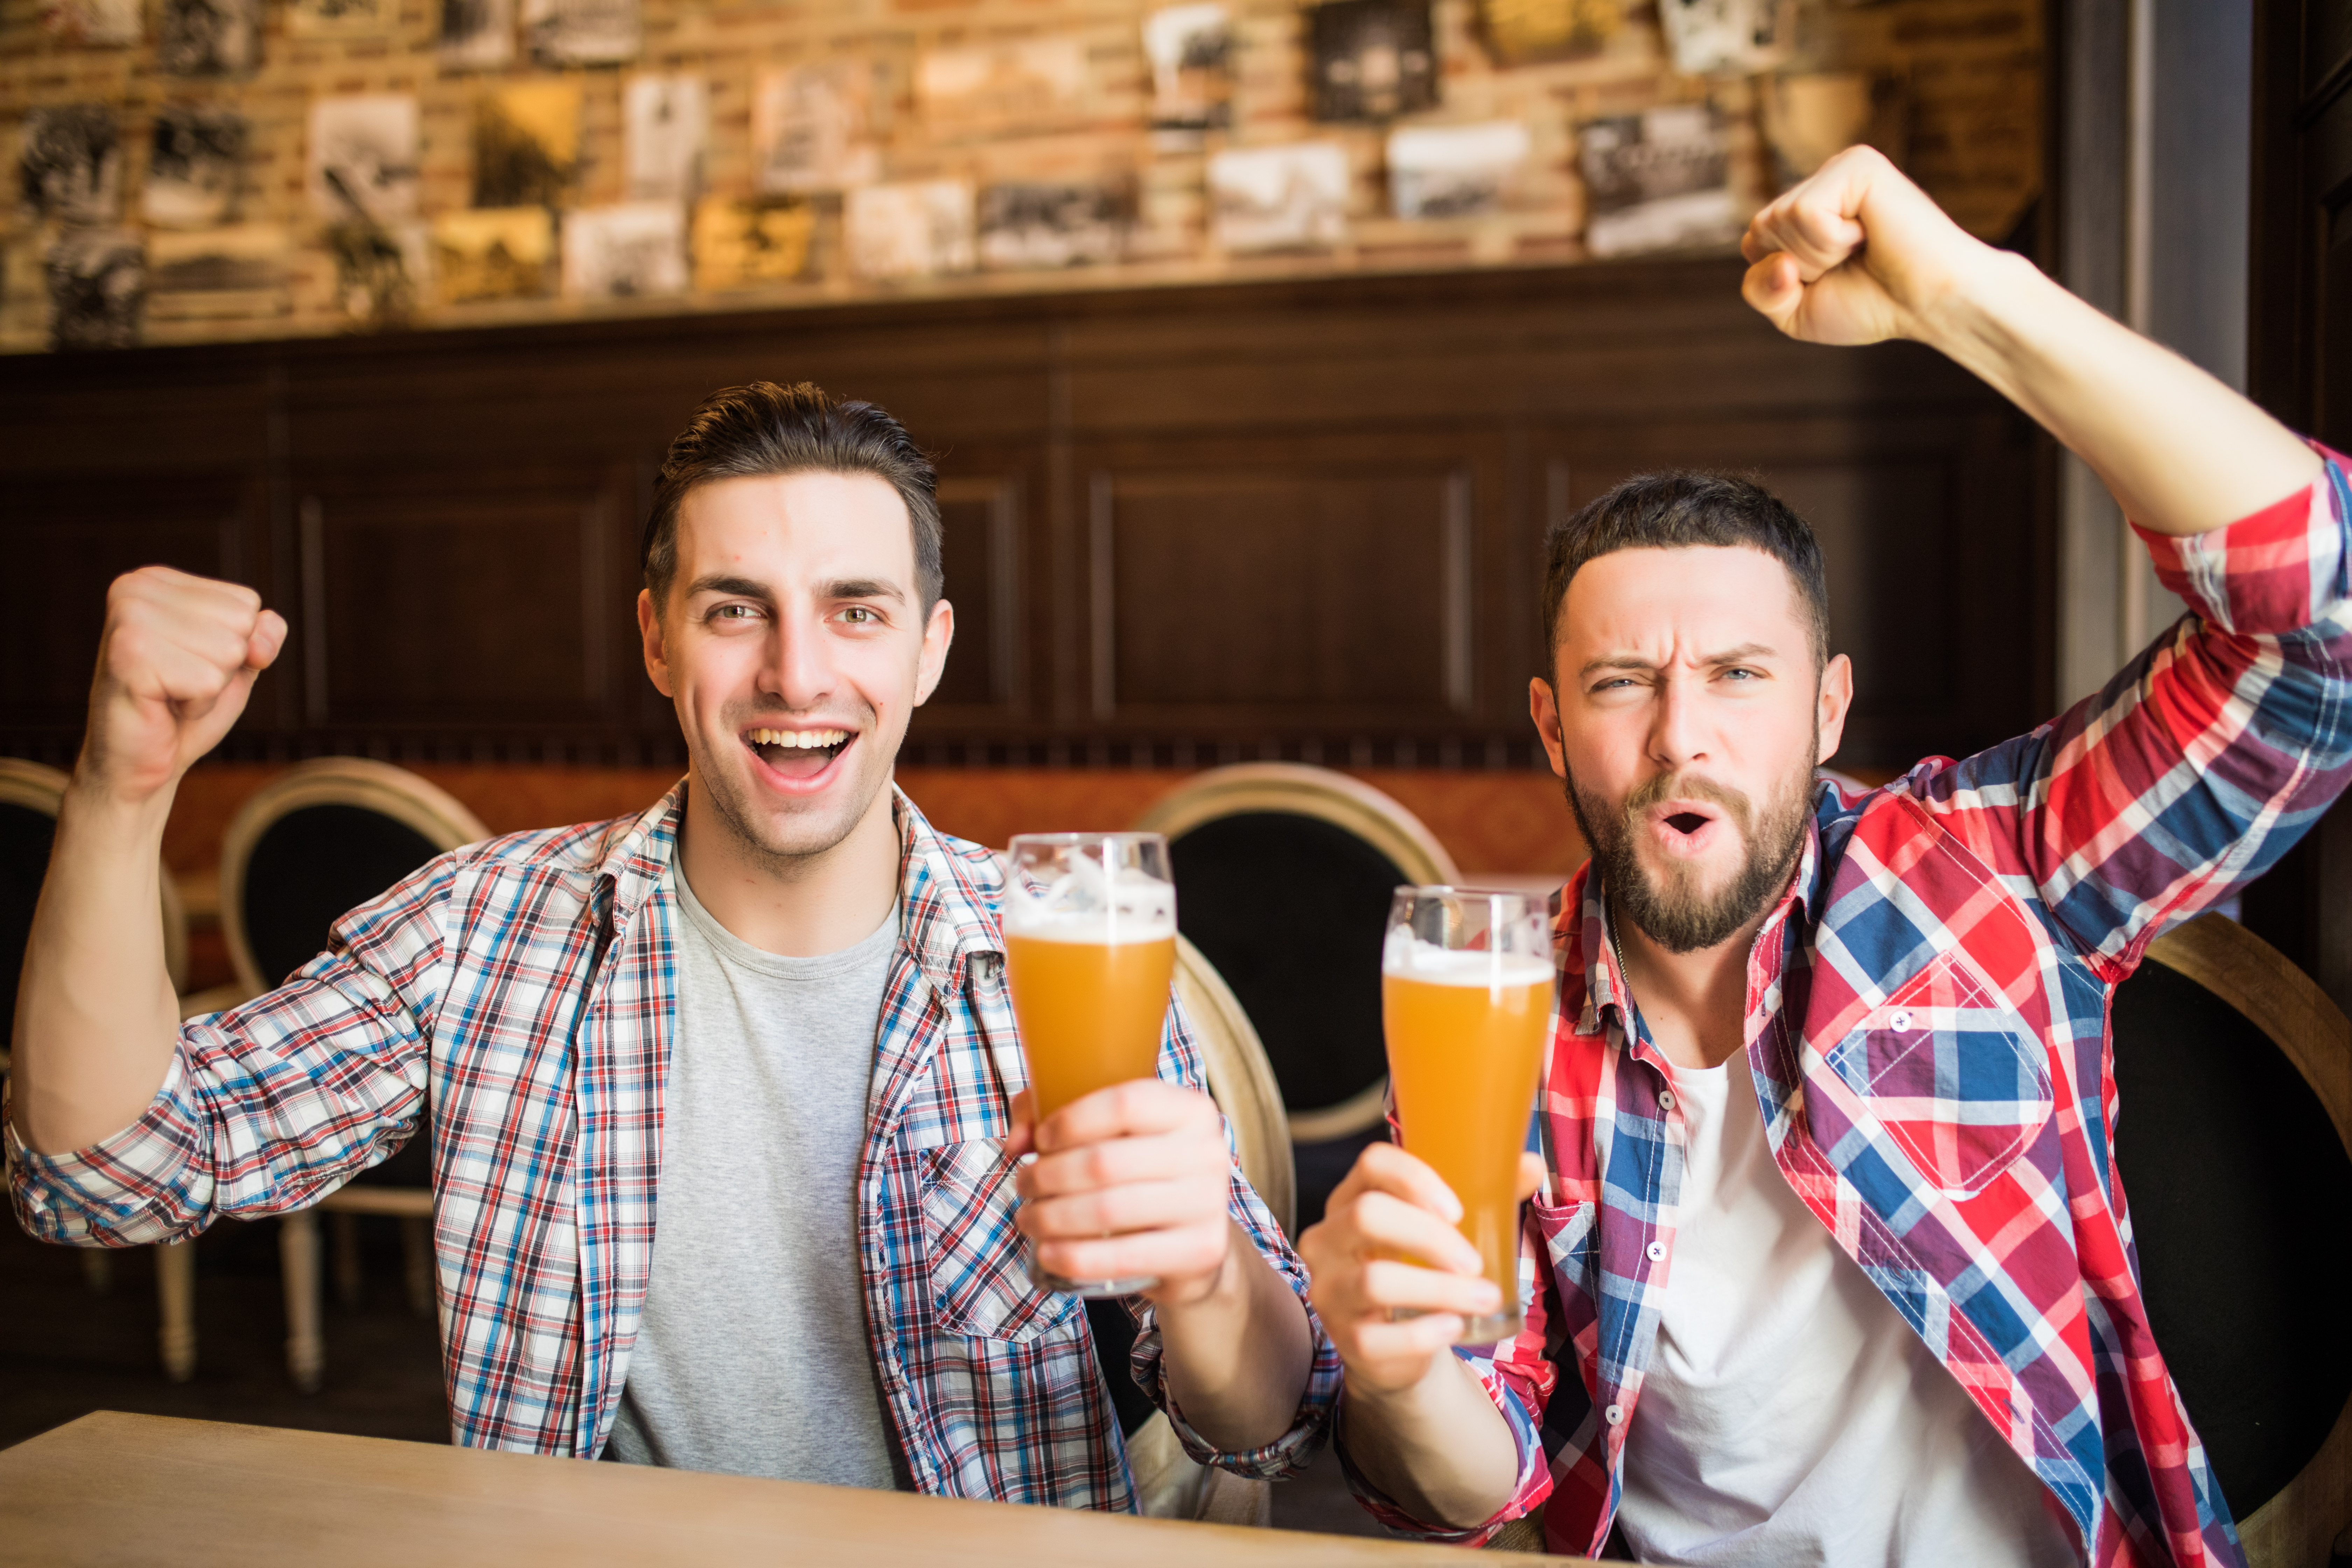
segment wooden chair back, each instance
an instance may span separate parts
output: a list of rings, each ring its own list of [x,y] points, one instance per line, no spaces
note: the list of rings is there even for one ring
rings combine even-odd
[[[2335,1539],[2352,1523],[2352,1335],[2344,1331],[2352,1300],[2352,1249],[2345,1247],[2345,1215],[2352,1213],[2352,1023],[2307,976],[2250,931],[2211,914],[2164,934],[2114,998],[2114,1063],[2119,1109],[2114,1155],[2131,1216],[2144,1294],[2156,1340],[2236,1519],[2250,1568],[2325,1568]]]
[[[1210,1091],[1231,1127],[1243,1173],[1287,1236],[1293,1235],[1296,1220],[1295,1168],[1278,1083],[1246,1012],[1211,963],[1190,941],[1179,935],[1174,990],[1192,1024],[1204,1063]]]
[[[221,921],[232,963],[250,994],[268,991],[325,948],[331,922],[346,911],[377,896],[436,856],[491,835],[461,803],[415,773],[362,758],[327,758],[299,764],[256,792],[231,821],[225,835],[220,872]]]
[[[1181,927],[1237,998],[1262,1043],[1286,1106],[1288,1134],[1296,1143],[1321,1142],[1361,1133],[1381,1122],[1386,1082],[1379,977],[1381,946],[1392,889],[1399,884],[1454,883],[1460,874],[1434,836],[1399,802],[1360,781],[1321,767],[1272,763],[1227,767],[1204,773],[1154,805],[1135,826],[1170,837]]]

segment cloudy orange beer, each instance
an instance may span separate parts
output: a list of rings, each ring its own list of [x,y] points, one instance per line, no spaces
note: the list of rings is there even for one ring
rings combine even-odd
[[[1411,889],[1416,899],[1508,900],[1486,933],[1501,950],[1467,951],[1412,939],[1410,929],[1391,929],[1382,964],[1383,1020],[1393,1092],[1403,1147],[1433,1168],[1464,1205],[1458,1230],[1479,1252],[1485,1275],[1502,1293],[1501,1311],[1466,1321],[1460,1342],[1483,1344],[1519,1330],[1517,1163],[1525,1143],[1551,1009],[1553,972],[1548,952],[1533,952],[1545,922],[1526,911],[1523,895]],[[1457,937],[1481,922],[1445,921]]]
[[[1165,839],[1155,834],[1018,835],[1008,851],[1010,873],[1003,909],[1006,973],[1038,1121],[1102,1088],[1154,1076],[1176,958],[1175,890],[1170,877]],[[1157,1283],[1150,1279],[1070,1281],[1033,1266],[1032,1277],[1040,1287],[1095,1295],[1125,1295]]]

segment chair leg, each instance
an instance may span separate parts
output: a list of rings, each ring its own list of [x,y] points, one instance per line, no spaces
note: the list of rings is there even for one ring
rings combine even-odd
[[[112,1282],[112,1258],[110,1251],[103,1248],[87,1248],[81,1250],[81,1260],[87,1285],[91,1294],[100,1296],[110,1294]]]
[[[434,1310],[434,1276],[430,1221],[420,1217],[404,1217],[400,1222],[403,1243],[406,1289],[413,1316],[430,1317]]]
[[[286,1350],[288,1369],[294,1384],[304,1393],[317,1392],[324,1358],[320,1324],[320,1242],[315,1210],[304,1209],[285,1215],[280,1229],[281,1274],[288,1329]]]
[[[191,1239],[159,1245],[153,1248],[160,1321],[159,1337],[160,1359],[166,1376],[173,1383],[184,1383],[193,1377],[196,1363],[197,1340],[194,1313],[194,1247]]]
[[[339,1303],[347,1310],[356,1310],[361,1302],[362,1279],[360,1250],[359,1216],[350,1213],[338,1212],[332,1215],[335,1279]]]

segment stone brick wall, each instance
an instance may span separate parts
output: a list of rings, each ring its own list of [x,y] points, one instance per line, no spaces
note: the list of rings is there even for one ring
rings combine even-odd
[[[1185,147],[1149,130],[1151,83],[1140,28],[1152,5],[1117,0],[642,0],[642,48],[629,64],[547,71],[524,49],[501,71],[452,71],[436,56],[444,0],[385,0],[376,37],[297,37],[288,0],[262,0],[258,66],[236,79],[204,79],[163,75],[156,47],[163,0],[147,0],[141,43],[118,47],[72,42],[51,24],[55,14],[103,0],[9,0],[0,5],[0,150],[14,186],[28,112],[79,102],[111,108],[122,144],[118,226],[160,257],[139,216],[155,115],[168,104],[233,106],[251,124],[239,226],[271,253],[271,285],[146,312],[138,339],[156,342],[299,336],[389,325],[427,328],[608,313],[766,308],[900,293],[1055,289],[1360,269],[1443,268],[1572,259],[1582,256],[1583,189],[1575,169],[1579,124],[1676,103],[1710,103],[1728,125],[1736,189],[1748,205],[1769,195],[1774,168],[1760,131],[1765,79],[1677,76],[1653,5],[1610,11],[1614,34],[1580,58],[1507,68],[1492,59],[1476,0],[1433,0],[1440,102],[1398,124],[1520,121],[1533,148],[1528,172],[1505,211],[1474,218],[1406,220],[1392,216],[1382,161],[1389,124],[1321,124],[1311,118],[1306,8],[1289,0],[1228,0],[1236,46],[1232,126]],[[563,297],[550,270],[547,298],[451,304],[424,287],[413,309],[359,322],[304,183],[310,105],[322,95],[413,93],[421,110],[420,221],[471,205],[477,103],[503,83],[558,75],[582,89],[578,164],[558,214],[625,199],[624,85],[637,72],[689,73],[706,79],[710,118],[702,190],[722,197],[753,194],[752,98],[761,71],[830,58],[871,64],[880,180],[1106,182],[1129,193],[1125,260],[1081,268],[883,280],[854,277],[842,254],[839,195],[813,198],[814,246],[806,277],[744,290],[595,300]],[[1974,232],[1997,238],[2013,228],[2040,189],[2042,8],[2032,0],[1892,0],[1864,6],[1793,0],[1794,46],[1777,71],[1867,70],[1881,81],[1906,166]],[[1352,174],[1346,236],[1313,248],[1262,257],[1220,254],[1207,227],[1203,165],[1215,149],[1305,140],[1338,142]],[[917,92],[924,58],[933,53],[1041,37],[1077,41],[1085,79],[1044,109],[1013,94],[943,108]],[[42,351],[51,339],[50,262],[63,233],[58,219],[13,196],[0,218],[0,352]],[[1556,0],[1591,9],[1630,0]]]

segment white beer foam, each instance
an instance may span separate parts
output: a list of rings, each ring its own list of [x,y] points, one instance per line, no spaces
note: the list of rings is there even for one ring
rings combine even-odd
[[[1511,986],[1549,984],[1555,973],[1552,963],[1547,956],[1526,953],[1497,953],[1486,951],[1449,949],[1415,939],[1410,930],[1402,925],[1391,931],[1384,947],[1382,973],[1423,983],[1464,986]]]
[[[1005,932],[1029,939],[1102,945],[1172,940],[1177,932],[1175,887],[1133,868],[1123,868],[1108,881],[1099,864],[1080,860],[1066,874],[1037,893],[1021,887],[1017,877],[1008,881],[1003,912]]]

